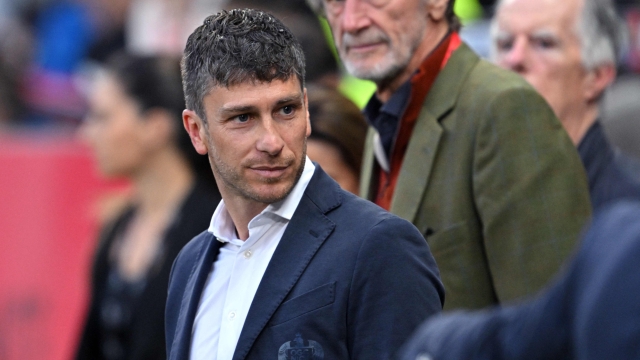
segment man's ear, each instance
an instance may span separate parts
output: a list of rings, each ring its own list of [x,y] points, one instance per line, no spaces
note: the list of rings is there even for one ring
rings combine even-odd
[[[191,139],[193,145],[195,149],[199,154],[203,155],[207,154],[208,150],[206,138],[206,128],[202,119],[192,110],[185,109],[182,114],[183,124]]]
[[[606,88],[615,80],[616,74],[616,68],[614,64],[604,64],[606,65],[601,65],[589,71],[584,80],[584,97],[589,102],[597,101],[601,96]]]
[[[312,131],[310,120],[309,107],[308,103],[307,90],[305,87],[303,91],[304,95],[304,104],[306,112],[306,120],[307,124],[306,135],[307,139],[309,137]]]
[[[449,2],[454,0],[427,0],[427,14],[430,19],[435,22],[439,22],[445,18],[445,13]]]

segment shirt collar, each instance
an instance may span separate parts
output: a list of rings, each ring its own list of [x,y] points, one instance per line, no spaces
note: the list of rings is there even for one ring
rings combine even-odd
[[[298,181],[294,186],[292,190],[283,200],[270,204],[259,214],[250,221],[249,228],[255,219],[266,214],[272,214],[288,222],[292,217],[315,171],[315,165],[306,156],[304,167],[301,175]],[[214,235],[217,239],[223,243],[238,239],[233,221],[222,199],[213,214],[208,231]]]
[[[373,95],[365,107],[364,112],[366,118],[375,128],[375,120],[379,117],[380,113],[384,113],[398,119],[402,116],[410,98],[411,92],[411,81],[409,80],[402,84],[400,88],[393,93],[391,97],[387,102],[383,103],[378,99],[377,95]]]

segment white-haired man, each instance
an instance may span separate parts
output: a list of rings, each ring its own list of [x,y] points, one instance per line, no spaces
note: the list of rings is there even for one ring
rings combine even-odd
[[[598,121],[600,100],[604,91],[615,79],[617,58],[620,46],[621,31],[614,7],[610,0],[565,0],[560,2],[553,0],[502,0],[498,5],[492,28],[492,57],[497,64],[520,74],[538,90],[551,106],[576,146],[588,175],[592,203],[595,209],[612,200],[629,197],[640,199],[640,185],[619,163],[627,161],[623,155],[613,149],[606,140],[602,127]]]

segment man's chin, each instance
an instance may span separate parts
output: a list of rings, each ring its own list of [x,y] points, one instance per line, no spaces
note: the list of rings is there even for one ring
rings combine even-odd
[[[249,196],[255,201],[266,204],[270,204],[278,202],[283,200],[289,195],[293,188],[293,186],[289,186],[285,188],[275,189],[266,189],[263,191],[256,191],[252,194]]]
[[[389,66],[381,66],[372,61],[366,60],[368,61],[346,61],[344,62],[347,72],[351,75],[357,78],[372,81],[376,83],[384,82],[385,80],[389,78],[390,74]]]

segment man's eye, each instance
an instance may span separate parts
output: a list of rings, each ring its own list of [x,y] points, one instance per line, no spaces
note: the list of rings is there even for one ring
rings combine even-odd
[[[282,113],[286,115],[291,115],[294,111],[294,110],[293,106],[286,106],[281,109]]]
[[[502,40],[498,40],[497,43],[497,49],[500,51],[507,51],[511,49],[513,45],[513,40],[511,39],[506,39]]]
[[[248,121],[249,119],[249,115],[247,114],[242,114],[235,117],[235,119],[236,121],[241,122],[243,123]]]
[[[555,40],[551,38],[534,38],[532,42],[533,42],[534,46],[535,46],[542,49],[550,49],[556,47],[556,43],[557,44]]]

